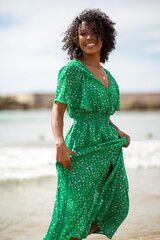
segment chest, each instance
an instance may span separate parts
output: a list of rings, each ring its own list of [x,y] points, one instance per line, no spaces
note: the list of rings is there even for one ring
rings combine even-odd
[[[90,71],[92,75],[95,75],[93,76],[97,78],[97,80],[98,80],[103,84],[106,89],[110,88],[109,87],[109,80],[107,75],[105,71],[103,70],[105,69],[102,69],[92,68],[88,66],[89,67],[87,67],[89,71]]]

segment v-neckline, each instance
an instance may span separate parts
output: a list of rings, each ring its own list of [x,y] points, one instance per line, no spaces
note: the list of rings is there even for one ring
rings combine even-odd
[[[84,63],[79,60],[80,59],[74,59],[77,60],[88,72],[89,73],[104,87],[106,91],[108,91],[110,87],[110,81],[109,77],[107,73],[107,70],[104,68],[106,74],[108,78],[108,88],[106,88],[102,82],[87,68]]]

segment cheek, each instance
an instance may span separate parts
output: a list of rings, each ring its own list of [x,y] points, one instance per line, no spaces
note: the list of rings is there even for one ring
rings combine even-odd
[[[98,44],[101,49],[103,44],[102,41],[98,41],[100,42]]]
[[[82,45],[84,43],[84,39],[81,37],[79,37],[79,45]]]

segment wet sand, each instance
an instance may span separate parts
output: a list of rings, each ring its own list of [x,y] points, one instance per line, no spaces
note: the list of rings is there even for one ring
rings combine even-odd
[[[1,183],[0,186],[0,213],[0,240],[41,240],[45,235],[49,225],[51,218],[53,208],[56,189],[56,177],[52,177],[41,179],[24,181]],[[128,216],[116,233],[112,239],[115,240],[160,240],[160,169],[156,168],[150,169],[137,169],[133,170],[129,169],[127,171],[129,180],[130,192],[130,210]],[[104,236],[95,234],[89,236],[86,240],[103,240],[108,239]]]

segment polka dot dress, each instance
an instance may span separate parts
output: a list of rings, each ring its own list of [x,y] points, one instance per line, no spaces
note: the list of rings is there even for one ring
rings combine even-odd
[[[63,166],[56,162],[57,178],[58,176],[56,197],[51,222],[46,235],[42,240],[68,240],[72,237],[80,239],[86,238],[92,224],[96,222],[102,233],[111,239],[117,229],[126,217],[128,213],[129,205],[128,190],[129,192],[128,179],[126,173],[123,157],[123,151],[122,146],[126,144],[128,140],[124,137],[120,138],[115,128],[109,124],[109,117],[114,114],[115,110],[120,110],[120,103],[119,88],[117,83],[108,70],[105,69],[109,81],[109,85],[108,89],[89,71],[83,63],[75,58],[62,68],[59,72],[56,92],[54,102],[58,101],[67,104],[67,111],[70,117],[74,119],[71,127],[65,137],[65,143],[70,150],[76,150],[75,154],[70,156],[72,167],[72,172],[70,173],[68,167],[66,170]],[[105,179],[112,162],[113,170],[105,182]]]

